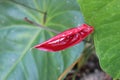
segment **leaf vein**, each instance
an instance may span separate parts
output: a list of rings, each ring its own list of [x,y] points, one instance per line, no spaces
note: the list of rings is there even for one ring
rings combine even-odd
[[[38,35],[39,35],[40,31],[36,32],[35,36],[33,38],[29,43],[25,49],[22,53],[21,55],[16,61],[13,65],[14,66],[11,66],[10,70],[8,72],[3,78],[3,80],[7,80],[7,79],[10,74],[15,68],[19,62],[23,59],[26,53],[30,48],[31,45]]]

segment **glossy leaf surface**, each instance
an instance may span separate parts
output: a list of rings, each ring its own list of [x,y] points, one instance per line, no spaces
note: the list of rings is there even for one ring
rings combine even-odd
[[[16,1],[33,8],[44,11],[47,11],[47,16],[45,24],[43,24],[43,14],[33,10],[19,5],[8,1],[9,0],[4,0],[0,1],[0,80],[57,80],[57,79],[64,71],[67,68],[80,56],[84,46],[83,43],[77,45],[64,51],[54,53],[50,53],[42,51],[36,50],[37,49],[30,50],[33,46],[46,40],[55,35],[54,33],[44,30],[36,26],[34,26],[25,21],[24,22],[24,17],[28,17],[29,19],[48,27],[52,28],[58,31],[62,31],[74,26],[80,25],[83,21],[82,15],[80,14],[79,7],[76,1],[74,0],[24,0],[16,0]]]
[[[94,39],[95,43],[96,52],[99,58],[102,69],[104,70],[113,77],[116,78],[120,78],[120,60],[120,29],[120,0],[91,0],[93,1],[85,0],[78,0],[81,6],[81,9],[85,18],[86,22],[87,23],[95,27]]]

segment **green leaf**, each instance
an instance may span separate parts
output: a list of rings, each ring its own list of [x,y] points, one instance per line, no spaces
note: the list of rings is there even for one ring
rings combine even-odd
[[[38,49],[31,49],[34,45],[38,44],[50,38],[55,35],[55,34],[49,31],[47,31],[26,22],[24,19],[26,17],[33,21],[45,26],[49,27],[58,31],[62,31],[75,26],[79,25],[83,23],[83,19],[79,9],[79,6],[75,0],[15,0],[18,2],[17,4],[12,2],[10,1],[12,0],[2,0],[0,3],[0,80],[57,80],[60,75],[73,63],[74,63],[76,59],[80,56],[83,49],[84,45],[83,43],[77,45],[73,47],[60,52],[52,53],[36,50]],[[43,16],[44,15],[39,12],[34,10],[18,4],[18,3],[21,3],[22,5],[26,5],[32,8],[37,9],[43,11],[47,11],[47,16],[45,24],[43,21]]]
[[[120,62],[119,64],[120,58],[120,27],[120,0],[91,0],[93,1],[85,0],[78,0],[81,7],[81,9],[85,18],[86,22],[87,23],[95,27],[94,36],[94,40],[95,44],[96,52],[99,58],[102,69],[103,69],[107,72],[113,77],[116,78],[120,78]]]

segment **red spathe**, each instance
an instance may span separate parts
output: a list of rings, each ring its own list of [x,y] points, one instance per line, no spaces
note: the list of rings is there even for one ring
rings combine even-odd
[[[86,24],[82,24],[82,25],[77,27],[66,30],[65,31],[60,33],[46,41],[42,43],[35,46],[34,48],[36,48],[40,50],[51,52],[53,52],[60,51],[75,45],[79,43],[84,39],[90,34],[94,31],[94,28]]]

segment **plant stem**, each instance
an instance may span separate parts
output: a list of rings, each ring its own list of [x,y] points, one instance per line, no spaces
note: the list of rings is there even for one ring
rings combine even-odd
[[[71,66],[70,64],[70,68],[69,66],[59,77],[58,80],[62,80],[65,76],[75,65],[78,61],[78,58]],[[81,56],[81,58],[82,58],[82,57]]]
[[[43,18],[43,24],[45,24],[46,23],[47,13],[48,12],[45,12]]]
[[[94,49],[94,46],[92,46],[93,44],[92,43],[93,41],[88,41],[91,42],[91,45],[88,46],[87,44],[85,44],[85,48],[82,54],[79,58],[59,76],[58,80],[62,80],[66,75],[75,66],[76,63],[79,70],[85,62],[86,62],[90,55],[92,55],[92,51]],[[74,75],[72,80],[74,80],[75,77],[77,72],[75,72],[75,75]],[[86,42],[87,43],[87,42]],[[89,44],[90,44],[90,43]],[[78,70],[77,70],[78,71]]]
[[[47,12],[44,12],[40,10],[30,7],[22,3],[18,2],[14,0],[7,0],[9,1],[22,6],[33,10],[41,13],[44,15],[43,18],[43,24],[45,24],[47,15]],[[25,16],[24,20],[36,26],[38,26],[46,30],[53,32],[57,34],[61,32],[59,32],[57,31],[52,29],[39,24],[30,20],[26,17]]]
[[[22,3],[18,2],[14,0],[7,0],[17,4],[25,7],[33,10],[39,12],[43,14],[47,13],[40,10],[30,7]]]
[[[52,29],[39,24],[30,20],[26,17],[25,16],[24,20],[34,25],[44,29],[55,33],[57,33],[55,34],[61,33],[57,31]]]

